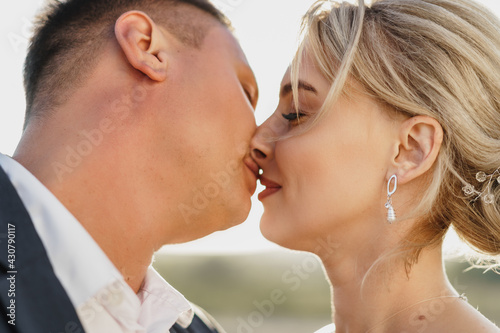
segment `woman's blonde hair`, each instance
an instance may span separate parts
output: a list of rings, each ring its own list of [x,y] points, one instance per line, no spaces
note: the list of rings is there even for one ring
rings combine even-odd
[[[311,125],[316,124],[344,90],[347,80],[352,77],[363,86],[366,91],[389,109],[409,116],[426,115],[437,119],[444,129],[444,139],[429,185],[419,199],[419,203],[415,210],[418,214],[418,222],[402,245],[410,251],[406,262],[409,266],[416,261],[420,252],[425,246],[439,245],[451,224],[459,236],[479,252],[495,256],[500,254],[500,186],[497,180],[480,183],[476,180],[476,174],[481,171],[491,176],[500,166],[500,21],[484,7],[470,0],[376,0],[368,7],[361,0],[357,5],[321,0],[314,4],[303,19],[303,39],[292,65],[292,80],[294,87],[298,87],[298,70],[305,48],[315,61],[320,71],[333,84],[323,108]],[[478,193],[491,193],[495,202],[488,204],[465,195],[462,188],[468,184],[473,185]]]

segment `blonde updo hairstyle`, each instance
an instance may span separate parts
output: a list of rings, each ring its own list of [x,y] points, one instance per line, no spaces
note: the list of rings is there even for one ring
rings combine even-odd
[[[312,56],[322,74],[333,84],[321,111],[312,122],[311,126],[318,122],[344,90],[349,79],[354,78],[371,95],[393,112],[405,114],[409,116],[424,115],[432,117],[440,123],[444,132],[444,139],[439,155],[432,171],[432,178],[413,211],[418,213],[417,224],[400,246],[409,251],[405,263],[410,266],[417,260],[420,252],[424,247],[440,245],[451,224],[462,239],[480,253],[495,256],[500,255],[500,186],[496,177],[480,184],[476,179],[476,174],[481,171],[492,176],[500,166],[500,22],[493,14],[476,2],[465,0],[376,0],[368,7],[361,0],[357,5],[321,0],[314,4],[303,19],[303,39],[292,65],[292,85],[298,87],[298,71],[304,49]],[[487,205],[483,199],[466,196],[462,190],[469,183],[477,193],[489,193],[494,202]]]

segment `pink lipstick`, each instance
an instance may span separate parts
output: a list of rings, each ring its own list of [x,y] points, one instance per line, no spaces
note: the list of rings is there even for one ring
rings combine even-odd
[[[281,189],[281,186],[278,184],[262,176],[260,176],[260,183],[264,186],[266,186],[266,189],[260,193],[259,192],[258,199],[261,201],[265,198],[273,194]]]

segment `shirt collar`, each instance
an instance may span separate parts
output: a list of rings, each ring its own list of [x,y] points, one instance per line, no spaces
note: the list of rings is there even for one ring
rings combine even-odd
[[[150,323],[153,318],[164,316],[168,313],[172,313],[175,318],[172,324],[178,321],[181,326],[186,327],[191,323],[194,314],[190,304],[182,295],[165,281],[151,266],[148,270],[146,277],[139,293],[135,295],[132,290],[125,282],[121,274],[90,235],[77,220],[47,188],[27,170],[16,161],[0,153],[0,164],[18,193],[46,250],[55,273],[68,295],[74,307],[76,308],[110,287],[119,285],[125,293],[139,301],[131,301],[132,307],[140,307],[139,322]]]
[[[68,295],[72,303],[76,307],[98,292],[118,279],[122,279],[122,276],[90,235],[76,219],[48,189],[26,169],[16,161],[0,153],[0,164],[16,189],[32,220],[34,226],[44,246],[55,273]]]
[[[149,266],[144,282],[137,295],[142,304],[141,311],[140,322],[158,322],[158,324],[173,320],[168,318],[168,314],[173,313],[178,314],[173,322],[179,323],[182,327],[187,328],[191,323],[194,316],[194,312],[192,306],[184,297],[184,296],[164,280],[153,267]]]

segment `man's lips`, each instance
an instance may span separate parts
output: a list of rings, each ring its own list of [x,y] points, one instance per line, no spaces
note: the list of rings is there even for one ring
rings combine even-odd
[[[244,160],[244,163],[251,172],[255,178],[252,178],[250,186],[250,192],[252,196],[255,192],[257,185],[256,181],[259,179],[259,167],[252,158],[247,158],[249,159]]]
[[[251,170],[254,175],[255,175],[256,179],[259,179],[259,169],[260,169],[258,165],[251,159],[246,159],[244,162],[247,167]]]
[[[278,184],[273,181],[270,180],[261,175],[260,178],[260,183],[264,186],[266,186],[266,189],[260,193],[259,192],[258,199],[261,201],[268,196],[280,190],[282,186]]]

